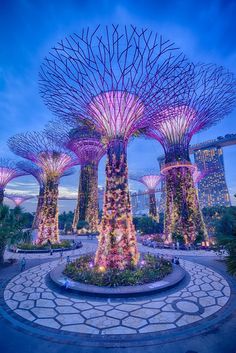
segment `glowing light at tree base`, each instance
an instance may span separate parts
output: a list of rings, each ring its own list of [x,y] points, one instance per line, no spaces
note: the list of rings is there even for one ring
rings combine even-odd
[[[172,242],[174,237],[182,236],[186,244],[193,243],[197,238],[207,239],[207,234],[199,204],[197,193],[194,184],[192,173],[192,168],[185,166],[175,167],[173,168],[169,168],[165,170],[166,192],[166,205],[164,225],[165,242]]]
[[[59,242],[58,219],[58,209],[57,205],[58,195],[58,184],[53,180],[49,180],[46,184],[44,191],[43,203],[39,217],[40,218],[37,239],[37,244],[44,244],[48,242],[53,243]]]
[[[99,242],[95,260],[96,265],[106,268],[116,268],[122,270],[137,264],[139,257],[134,226],[132,221],[132,217],[130,199],[128,187],[128,174],[126,150],[126,146],[122,140],[115,140],[110,143],[108,150],[108,158],[106,166],[106,188],[104,198],[103,216],[100,226],[100,231]]]

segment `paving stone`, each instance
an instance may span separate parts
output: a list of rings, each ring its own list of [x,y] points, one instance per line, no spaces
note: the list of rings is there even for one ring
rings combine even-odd
[[[122,304],[116,307],[117,309],[129,312],[139,309],[139,306],[134,304]]]
[[[55,303],[58,305],[65,306],[71,306],[73,304],[70,300],[64,299],[55,299]]]
[[[99,332],[99,330],[93,327],[83,324],[79,324],[77,325],[72,325],[62,326],[62,330],[73,332],[89,334],[98,334]]]
[[[216,299],[212,297],[208,296],[208,297],[201,298],[199,299],[199,303],[204,307],[214,305],[216,304]]]
[[[4,292],[4,299],[7,300],[11,298],[13,294],[11,291],[6,289]]]
[[[203,291],[198,291],[191,293],[196,297],[200,298],[201,297],[205,297],[209,294],[207,292]]]
[[[34,321],[36,322],[34,323],[38,323],[37,324],[53,328],[57,329],[61,327],[60,326],[59,323],[52,319],[38,319]]]
[[[204,318],[209,316],[213,314],[221,308],[220,306],[216,305],[208,307],[206,307],[204,308],[204,312],[201,316]]]
[[[17,293],[15,293],[12,298],[13,299],[17,301],[22,301],[27,300],[27,295],[25,293],[19,292]]]
[[[173,305],[170,304],[168,304],[164,306],[160,309],[163,311],[171,311],[171,312],[176,310],[171,306]]]
[[[143,307],[152,308],[158,309],[161,308],[166,305],[164,301],[153,301],[147,304],[144,304]]]
[[[201,290],[204,291],[208,291],[213,289],[214,288],[210,285],[212,284],[206,283],[202,284],[204,285],[200,285]]]
[[[194,314],[192,313],[197,313],[199,310],[199,308],[197,304],[189,301],[179,301],[181,302],[177,302],[176,305],[178,309],[184,312]]]
[[[6,301],[7,304],[12,310],[16,309],[17,305],[18,307],[18,302],[10,299]]]
[[[51,308],[56,306],[54,302],[52,300],[44,299],[38,299],[36,302],[36,306],[39,307],[51,307]]]
[[[22,291],[24,289],[23,285],[19,284],[16,285],[11,288],[12,293],[13,292],[16,293]]]
[[[224,296],[223,295],[221,291],[213,290],[214,291],[209,291],[208,294],[216,298]]]
[[[156,309],[142,308],[137,310],[136,310],[132,312],[132,316],[135,316],[140,317],[146,319],[151,317],[160,312],[160,310]]]
[[[139,318],[130,316],[122,320],[122,325],[127,326],[131,328],[139,328],[145,325],[147,325],[147,321],[141,318]]]
[[[172,323],[176,321],[182,314],[177,312],[162,312],[149,319],[149,322],[152,323]]]
[[[201,317],[196,315],[183,315],[176,323],[176,325],[180,327],[181,326],[187,325],[198,321],[201,320]]]
[[[97,328],[101,329],[115,326],[119,325],[120,321],[114,318],[104,317],[98,317],[96,318],[92,318],[87,320],[86,323]]]
[[[42,318],[53,317],[59,314],[54,310],[55,309],[49,308],[36,307],[31,310],[37,317]]]
[[[46,293],[42,293],[41,297],[44,299],[55,299],[55,297],[53,293],[51,292],[44,292]]]
[[[211,285],[214,289],[218,290],[222,290],[224,286],[223,287],[223,283],[222,285],[219,281],[217,282],[212,282]]]
[[[87,318],[87,319],[92,318],[103,316],[104,316],[104,312],[96,309],[88,309],[90,310],[86,310],[82,312],[82,315]]]
[[[228,297],[219,297],[221,298],[217,298],[217,304],[221,306],[224,306],[226,304],[229,299]]]
[[[30,311],[26,310],[16,309],[15,312],[16,313],[25,319],[31,321],[35,320],[35,318],[31,313]]]
[[[114,307],[107,305],[101,305],[103,306],[98,306],[99,311],[100,310],[104,310],[102,311],[106,312],[112,309]]]
[[[84,319],[81,315],[77,314],[62,314],[64,315],[59,315],[55,318],[63,325],[70,325],[84,323]]]
[[[129,314],[129,313],[122,311],[120,311],[116,309],[113,309],[109,311],[105,314],[108,316],[119,319],[122,319],[128,316]]]
[[[30,309],[34,307],[34,301],[32,300],[24,300],[26,301],[22,301],[19,306],[19,308],[24,309]]]
[[[78,313],[80,312],[75,308],[71,306],[57,306],[56,309],[59,313],[63,314],[63,313],[67,314]]]
[[[93,308],[92,305],[91,305],[87,303],[77,303],[73,304],[74,307],[82,311],[85,310],[87,310]]]
[[[30,294],[28,298],[34,300],[36,300],[40,298],[41,294],[39,293],[34,293]]]
[[[230,296],[230,289],[227,285],[227,287],[225,287],[222,291],[224,295],[229,296]]]
[[[140,329],[139,330],[140,333],[148,333],[161,331],[166,330],[172,329],[176,327],[174,324],[151,324],[153,325],[149,325],[144,327]]]

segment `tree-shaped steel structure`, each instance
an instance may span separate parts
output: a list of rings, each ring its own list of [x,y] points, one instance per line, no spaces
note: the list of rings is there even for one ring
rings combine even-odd
[[[67,148],[75,153],[81,166],[80,173],[77,205],[75,210],[72,228],[76,232],[78,221],[84,221],[88,222],[90,231],[95,232],[98,230],[98,166],[99,162],[106,152],[106,149],[99,133],[90,127],[83,125],[72,128],[61,121],[56,120],[49,123],[45,130],[47,135],[54,139],[58,144]]]
[[[133,180],[137,181],[143,184],[147,189],[149,196],[149,216],[156,220],[157,221],[159,221],[159,215],[157,209],[157,203],[155,193],[155,191],[157,187],[161,180],[161,178],[160,174],[159,174],[154,171],[142,171],[144,172],[133,174],[132,172],[129,176],[130,179]]]
[[[6,194],[5,197],[9,199],[13,202],[14,202],[14,203],[16,207],[19,206],[26,201],[31,199],[35,197],[36,196],[30,195],[13,194]]]
[[[35,163],[43,172],[43,178],[45,178],[43,203],[41,208],[37,240],[38,243],[55,242],[59,241],[58,226],[58,209],[57,205],[58,195],[58,182],[63,173],[74,165],[78,164],[78,162],[74,155],[69,151],[57,145],[42,132],[28,132],[15,135],[8,140],[8,144],[10,148],[14,153]]]
[[[15,162],[9,159],[5,158],[0,158],[0,205],[3,204],[4,197],[4,193],[6,185],[13,179],[26,174],[26,173],[18,168]]]
[[[181,87],[180,83],[184,77],[183,72],[188,69],[184,58],[171,42],[165,40],[160,36],[145,29],[139,29],[133,26],[127,27],[112,26],[103,28],[99,26],[95,30],[85,29],[79,34],[72,35],[58,43],[52,50],[42,65],[40,75],[40,92],[47,106],[57,115],[69,122],[83,121],[87,124],[91,124],[105,139],[107,144],[106,187],[98,248],[95,261],[102,268],[115,268],[122,269],[136,264],[139,257],[132,218],[128,185],[127,152],[127,145],[129,138],[139,130],[146,127],[153,112],[158,110],[165,102],[170,104],[172,98],[172,87]]]
[[[171,242],[173,234],[179,234],[183,236],[186,243],[192,243],[197,237],[207,237],[206,231],[200,209],[197,195],[193,180],[192,174],[195,168],[190,162],[189,151],[189,146],[192,136],[196,133],[211,126],[231,112],[235,105],[236,97],[236,88],[234,76],[223,68],[211,64],[209,65],[200,65],[192,66],[193,70],[193,75],[186,75],[186,79],[187,85],[182,87],[182,91],[176,94],[174,103],[159,110],[153,117],[153,121],[148,130],[148,135],[157,140],[161,143],[165,152],[165,164],[162,169],[162,173],[165,177],[166,185],[166,201],[165,224],[165,231],[166,241]]]
[[[38,200],[36,209],[33,222],[32,225],[32,229],[38,229],[39,225],[40,216],[40,212],[43,204],[44,196],[44,192],[47,178],[42,168],[41,168],[36,164],[32,162],[22,160],[17,163],[17,167],[21,170],[22,170],[28,174],[33,176],[37,181],[39,185],[39,189]],[[62,174],[62,177],[67,176],[68,176],[74,173],[74,172],[73,168],[71,168],[67,170]]]

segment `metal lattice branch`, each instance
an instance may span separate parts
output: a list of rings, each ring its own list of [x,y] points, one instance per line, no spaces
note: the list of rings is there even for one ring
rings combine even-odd
[[[188,76],[188,84],[183,89],[182,94],[176,94],[173,104],[161,110],[157,111],[153,117],[153,121],[148,131],[149,136],[158,140],[162,145],[165,151],[168,152],[172,149],[178,153],[184,153],[183,149],[188,149],[191,138],[196,133],[213,125],[230,113],[234,108],[236,104],[236,81],[234,75],[223,68],[212,64],[206,65],[198,65],[194,66],[193,75]],[[179,145],[180,151],[177,151]]]
[[[137,181],[145,185],[149,192],[150,191],[155,191],[162,178],[160,174],[159,174],[154,171],[145,171],[137,173],[132,173],[129,175],[129,179]]]
[[[191,70],[190,66],[182,55],[169,40],[163,40],[162,36],[144,29],[139,29],[133,26],[127,27],[112,26],[103,28],[99,26],[93,31],[88,28],[83,30],[79,34],[74,34],[61,41],[53,48],[41,67],[40,76],[40,91],[46,105],[57,115],[69,121],[78,121],[85,120],[95,126],[97,130],[108,138],[121,137],[127,139],[138,129],[148,126],[148,121],[154,112],[164,105],[170,105],[177,91],[181,91],[186,84],[185,72]],[[173,96],[173,87],[175,91]]]
[[[55,177],[59,177],[68,169],[77,164],[79,164],[78,160],[74,154],[68,150],[58,145],[52,140],[47,137],[44,133],[40,132],[27,132],[25,133],[18,134],[12,137],[8,141],[8,145],[11,150],[16,154],[27,159],[32,161],[40,167],[47,176],[50,175]]]
[[[13,179],[17,177],[22,176],[27,174],[28,173],[18,168],[15,162],[9,159],[5,158],[0,158],[0,189],[4,189],[9,182]]]
[[[72,151],[77,157],[81,165],[85,165],[91,163],[97,164],[104,155],[106,151],[106,149],[101,136],[99,133],[90,127],[83,125],[71,128],[71,126],[59,120],[55,120],[50,122],[46,127],[45,132],[48,137],[52,139],[58,144]]]
[[[31,195],[27,195],[13,194],[7,194],[4,196],[14,202],[16,206],[20,206],[22,203],[35,197],[36,196]]]

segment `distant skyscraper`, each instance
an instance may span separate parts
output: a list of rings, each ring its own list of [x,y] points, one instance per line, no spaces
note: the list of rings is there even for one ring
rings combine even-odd
[[[217,146],[212,146],[212,147],[194,150],[194,160],[199,170],[211,170],[213,171],[203,178],[198,184],[198,189],[199,199],[201,207],[219,206],[231,206],[230,198],[226,182],[223,156],[223,152],[221,147]]]

